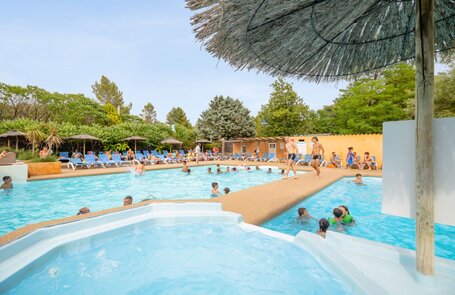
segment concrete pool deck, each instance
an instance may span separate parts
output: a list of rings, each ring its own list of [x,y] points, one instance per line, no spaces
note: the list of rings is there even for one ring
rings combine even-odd
[[[81,219],[93,217],[159,202],[217,202],[222,204],[224,210],[241,214],[245,222],[258,225],[279,214],[301,201],[344,177],[350,177],[360,172],[365,176],[382,176],[382,171],[354,170],[327,168],[321,168],[321,177],[316,177],[313,169],[306,166],[299,166],[297,170],[309,172],[301,175],[296,179],[279,180],[253,187],[226,195],[211,199],[179,200],[154,200],[137,203],[127,207],[118,207],[99,211],[83,215],[67,217],[28,225],[0,237],[0,246],[6,244],[40,228],[76,221]],[[98,175],[114,173],[121,173],[130,172],[129,168],[100,168],[98,169],[84,169],[77,170],[63,169],[61,174],[56,175],[36,176],[29,179],[36,180]],[[265,163],[234,161],[214,161],[210,162],[201,162],[199,166],[220,164],[225,165],[253,165],[286,167],[281,163]],[[181,168],[182,164],[168,164],[147,166],[147,170]],[[133,196],[137,199],[141,199],[141,196]],[[197,166],[194,162],[189,167]]]

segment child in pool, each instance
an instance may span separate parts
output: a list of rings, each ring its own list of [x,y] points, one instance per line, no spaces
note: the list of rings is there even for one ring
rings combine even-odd
[[[268,168],[267,173],[272,173],[272,168]]]
[[[358,173],[353,181],[354,183],[359,185],[363,185],[363,182],[362,175]]]
[[[342,212],[342,224],[345,225],[353,225],[355,222],[353,218],[350,214],[348,207],[344,205],[340,205],[339,208]]]
[[[216,197],[220,195],[219,189],[218,191],[219,186],[217,182],[212,182],[211,186],[212,185],[211,195],[212,197]]]
[[[332,227],[333,226],[337,225],[338,227],[338,231],[341,232],[342,232],[343,229],[341,225],[342,221],[342,210],[338,208],[334,208],[332,214],[333,212],[333,217],[329,217],[328,221]]]
[[[230,167],[228,165],[226,168],[226,172],[230,172]]]
[[[298,219],[307,221],[311,219],[312,218],[309,213],[307,209],[302,207],[298,209]]]
[[[329,223],[327,219],[323,218],[319,220],[319,228],[316,233],[321,236],[321,237],[326,238],[326,234],[327,230],[329,227]]]
[[[208,175],[209,174],[213,174],[212,169],[209,167],[207,170]]]
[[[138,176],[143,176],[145,173],[145,166],[143,162],[140,163],[140,164],[136,166],[135,171],[135,175]]]
[[[13,188],[12,179],[10,176],[4,176],[2,180],[3,180],[3,184],[0,187],[0,189],[11,189]]]

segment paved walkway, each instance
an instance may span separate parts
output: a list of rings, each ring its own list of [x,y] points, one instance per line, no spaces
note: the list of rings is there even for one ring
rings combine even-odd
[[[299,175],[297,179],[279,180],[226,195],[208,200],[176,200],[148,201],[137,203],[127,207],[120,207],[99,211],[84,215],[70,217],[29,225],[0,237],[0,245],[4,244],[39,228],[57,224],[70,222],[84,218],[87,218],[140,206],[155,202],[221,202],[224,210],[235,212],[242,215],[245,222],[257,225],[261,224],[329,185],[344,177],[353,176],[360,170],[333,169],[329,168],[321,168],[322,173],[320,177],[316,176],[312,168],[299,166],[297,170],[306,171],[309,173]],[[74,171],[70,169],[62,169],[62,174],[58,175],[36,176],[31,178],[31,180],[97,175],[109,173],[122,173],[130,171],[131,168],[99,168],[97,169],[82,169]],[[246,164],[255,165],[276,165],[284,168],[284,164],[274,163],[262,163],[231,161],[224,161],[220,162],[214,162],[200,163],[200,165],[212,165],[218,163],[225,165],[242,165]],[[167,165],[160,165],[148,166],[147,170],[170,168],[177,168],[183,166],[180,164],[171,164]],[[361,171],[362,175],[367,176],[382,176],[381,171]],[[194,162],[188,166],[195,166]]]

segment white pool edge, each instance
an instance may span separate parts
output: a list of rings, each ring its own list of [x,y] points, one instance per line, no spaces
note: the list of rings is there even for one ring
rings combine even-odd
[[[398,266],[392,270],[398,275],[403,275],[403,269],[408,270],[412,263],[403,267],[403,263],[409,263],[414,255],[413,251],[332,232],[328,233],[327,240],[312,233],[302,231],[295,237],[253,225],[242,222],[242,217],[235,213],[223,211],[220,203],[187,203],[165,203],[153,204],[128,210],[40,229],[26,236],[0,247],[0,290],[15,284],[16,277],[36,260],[62,245],[80,239],[111,232],[124,227],[140,224],[150,220],[162,224],[172,224],[192,222],[221,223],[236,224],[246,231],[255,231],[285,241],[303,249],[311,254],[326,268],[346,284],[356,290],[356,294],[393,294],[390,290],[396,290],[396,286],[377,277],[368,276],[369,268]],[[436,265],[438,275],[449,276],[455,280],[455,261],[437,258]],[[360,253],[372,261],[372,265],[368,266],[351,263],[348,258],[356,253]],[[415,282],[407,282],[413,286],[400,285],[399,288],[412,290],[421,288],[417,277]]]

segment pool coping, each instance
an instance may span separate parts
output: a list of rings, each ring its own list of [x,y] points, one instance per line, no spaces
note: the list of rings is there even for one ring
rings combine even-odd
[[[44,228],[62,224],[74,222],[107,214],[124,211],[129,209],[144,206],[153,203],[164,203],[169,202],[173,203],[190,202],[210,202],[221,203],[224,210],[234,212],[242,215],[246,222],[252,224],[259,225],[287,210],[296,204],[320,191],[344,177],[351,177],[360,171],[358,170],[329,168],[321,168],[322,173],[322,177],[318,178],[312,173],[307,173],[298,175],[297,179],[278,180],[252,187],[215,198],[209,199],[167,200],[152,200],[140,202],[127,206],[116,207],[76,216],[72,216],[40,222],[27,225],[0,236],[0,246],[3,246],[40,228]],[[245,165],[276,166],[283,169],[284,164],[268,162],[264,163],[236,161],[212,161],[200,166],[204,166],[216,164],[227,165],[237,165],[241,163]],[[379,177],[382,175],[381,171],[376,171],[362,170],[362,175],[367,176]],[[298,171],[303,171],[310,172],[314,169],[300,166]],[[159,165],[159,167],[164,166],[168,169],[177,168],[182,166],[172,166],[168,165]]]

